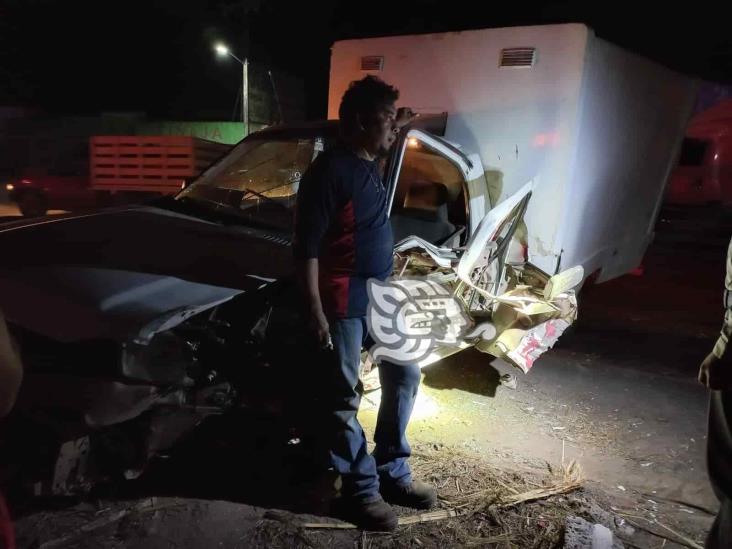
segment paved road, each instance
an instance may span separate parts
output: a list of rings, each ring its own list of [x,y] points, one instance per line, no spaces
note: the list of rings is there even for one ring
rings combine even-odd
[[[21,216],[20,212],[16,205],[10,203],[6,203],[0,202],[0,219],[5,217],[16,216]],[[65,213],[65,211],[61,210],[50,210],[48,215],[54,215],[58,214]]]

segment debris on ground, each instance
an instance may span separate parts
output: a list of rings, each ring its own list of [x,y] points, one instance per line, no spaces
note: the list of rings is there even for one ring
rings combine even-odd
[[[604,525],[590,522],[577,516],[568,516],[565,526],[565,538],[563,549],[624,549],[622,542],[614,537],[612,531]]]
[[[417,449],[413,454],[414,475],[435,485],[440,495],[439,508],[430,512],[418,513],[400,508],[399,530],[391,534],[368,534],[368,547],[475,546],[486,546],[499,543],[522,547],[548,548],[557,546],[561,543],[566,516],[576,511],[574,500],[563,497],[582,488],[582,470],[576,462],[559,468],[549,477],[501,470],[487,465],[481,458],[442,446]],[[269,513],[248,542],[261,543],[267,536],[267,546],[282,547],[272,532],[268,521],[284,522],[287,530],[301,528],[312,547],[326,546],[327,535],[345,535],[349,529],[352,535],[358,535],[353,525],[323,517],[313,522],[302,522],[295,514]]]
[[[501,375],[499,379],[500,384],[510,389],[517,389],[517,379],[515,375],[509,373]]]
[[[490,464],[483,456],[443,445],[432,444],[414,447],[412,462],[414,476],[436,486],[439,496],[438,507],[428,512],[417,513],[409,509],[397,507],[401,526],[390,534],[361,532],[351,525],[327,517],[255,507],[239,503],[182,498],[146,498],[138,500],[85,503],[69,509],[39,512],[17,521],[19,546],[51,549],[55,547],[153,549],[184,545],[193,549],[216,546],[281,548],[358,547],[380,548],[403,547],[508,547],[546,549],[561,547],[595,547],[568,544],[575,538],[565,536],[566,531],[582,530],[575,525],[589,525],[590,539],[613,540],[610,546],[597,545],[596,549],[619,549],[618,539],[628,547],[647,547],[639,536],[659,536],[696,549],[695,542],[680,532],[659,523],[639,527],[643,515],[609,511],[600,494],[584,485],[581,468],[574,462],[544,469],[507,470]]]

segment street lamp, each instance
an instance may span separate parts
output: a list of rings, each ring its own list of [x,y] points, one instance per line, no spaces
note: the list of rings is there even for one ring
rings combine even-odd
[[[245,135],[248,135],[249,131],[248,120],[249,122],[248,111],[248,61],[246,58],[243,60],[233,54],[225,44],[221,43],[218,43],[213,46],[218,55],[223,57],[228,55],[238,61],[242,66],[242,119],[244,126]]]

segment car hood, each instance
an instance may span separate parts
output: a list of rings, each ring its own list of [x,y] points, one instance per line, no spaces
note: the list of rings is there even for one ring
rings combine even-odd
[[[38,333],[63,341],[97,338],[148,339],[158,331],[169,329],[192,315],[223,302],[243,292],[259,288],[275,280],[290,276],[292,271],[291,251],[288,240],[253,228],[221,225],[153,207],[141,206],[101,211],[94,213],[24,221],[0,226],[0,246],[5,257],[0,272],[0,306],[10,321]]]

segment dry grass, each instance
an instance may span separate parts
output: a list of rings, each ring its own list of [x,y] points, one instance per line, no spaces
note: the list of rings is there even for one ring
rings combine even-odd
[[[575,464],[548,470],[547,474],[508,471],[491,466],[480,456],[445,447],[417,447],[413,454],[412,465],[415,477],[436,485],[440,498],[437,509],[420,514],[408,509],[399,509],[401,526],[392,534],[364,533],[328,519],[321,522],[319,529],[305,528],[300,516],[287,512],[268,511],[255,527],[247,529],[236,547],[299,548],[330,548],[346,547],[360,549],[388,547],[439,547],[443,549],[454,547],[482,547],[550,549],[561,546],[566,515],[582,515],[590,499],[580,487],[582,482],[581,469]],[[124,543],[125,535],[116,518],[120,511],[133,512],[137,520],[144,526],[150,510],[158,508],[146,501],[139,503],[139,508],[120,506],[108,509],[102,515],[109,528],[96,528],[102,518],[91,512],[58,531],[41,536],[46,540],[57,538],[61,547],[117,547]],[[83,536],[69,534],[83,531]],[[61,527],[58,517],[53,521]]]
[[[452,449],[419,451],[414,455],[413,468],[416,477],[432,483],[439,489],[441,507],[460,511],[460,516],[439,523],[419,524],[398,530],[390,539],[376,538],[373,547],[418,546],[420,542],[426,545],[447,547],[456,546],[491,547],[551,548],[561,544],[566,516],[577,512],[562,495],[579,489],[582,482],[581,468],[574,462],[557,470],[549,469],[549,475],[540,476],[498,469],[490,466],[478,456],[471,455]]]
[[[489,466],[482,458],[448,448],[428,449],[414,451],[412,461],[414,476],[436,485],[440,496],[439,508],[428,513],[416,514],[412,510],[400,509],[400,528],[393,534],[358,534],[354,531],[343,530],[345,524],[332,521],[308,525],[319,529],[305,531],[308,541],[317,547],[330,545],[335,535],[342,543],[352,543],[357,547],[458,547],[554,548],[561,545],[566,515],[578,513],[577,502],[571,502],[561,495],[580,489],[582,482],[581,468],[574,462],[557,470],[549,469],[549,475],[536,475],[505,471]]]
[[[550,470],[550,476],[539,479],[513,472],[509,472],[488,466],[482,459],[451,449],[414,453],[413,468],[415,477],[427,480],[436,486],[443,504],[459,509],[469,509],[471,513],[492,505],[506,507],[569,492],[580,488],[583,480],[581,467],[575,462],[561,467],[559,471]]]

